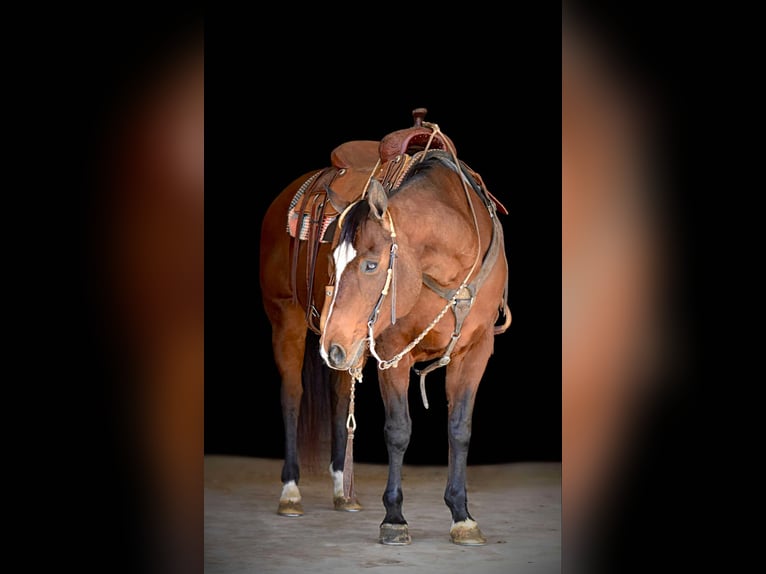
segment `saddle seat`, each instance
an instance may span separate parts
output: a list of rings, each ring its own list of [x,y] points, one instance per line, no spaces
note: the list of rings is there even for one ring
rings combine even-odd
[[[355,140],[343,143],[334,149],[331,153],[331,162],[333,166],[339,169],[348,169],[367,170],[368,172],[374,168],[378,160],[380,142],[368,140]]]

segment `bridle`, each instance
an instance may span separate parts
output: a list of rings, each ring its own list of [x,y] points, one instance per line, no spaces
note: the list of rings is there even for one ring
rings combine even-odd
[[[385,282],[377,301],[367,321],[368,329],[368,336],[371,342],[373,339],[373,327],[378,318],[380,309],[385,298],[389,292],[389,287],[392,296],[391,313],[391,323],[396,324],[396,285],[395,262],[397,256],[398,246],[396,242],[396,234],[391,214],[389,210],[385,210],[388,217],[390,229],[391,244],[388,267]]]

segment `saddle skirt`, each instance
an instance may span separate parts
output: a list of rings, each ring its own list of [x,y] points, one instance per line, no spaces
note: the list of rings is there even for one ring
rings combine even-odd
[[[326,242],[331,240],[326,238],[327,231],[339,213],[329,201],[325,190],[321,185],[321,180],[326,179],[327,168],[313,173],[303,184],[292,199],[288,210],[287,231],[291,237],[307,242],[311,236],[317,236],[320,242]]]

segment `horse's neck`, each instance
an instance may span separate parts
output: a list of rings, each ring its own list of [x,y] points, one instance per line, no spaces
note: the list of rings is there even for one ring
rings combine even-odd
[[[462,281],[476,260],[478,243],[477,232],[470,214],[466,214],[467,203],[463,191],[451,197],[440,196],[439,188],[431,188],[438,190],[414,193],[404,193],[397,203],[397,213],[394,217],[395,221],[399,219],[400,234],[406,237],[410,247],[415,251],[423,273],[444,287],[455,286]]]

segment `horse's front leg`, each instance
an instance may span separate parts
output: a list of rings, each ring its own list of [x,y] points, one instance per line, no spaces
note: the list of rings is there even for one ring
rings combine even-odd
[[[354,512],[363,509],[356,496],[344,497],[344,477],[346,450],[348,434],[347,423],[350,395],[351,375],[346,371],[340,371],[332,370],[330,376],[332,392],[332,410],[331,455],[330,472],[333,482],[333,498],[334,508],[337,510]],[[353,473],[353,468],[348,470]]]
[[[472,416],[476,393],[490,353],[474,347],[468,354],[459,357],[448,365],[445,380],[445,384],[448,403],[448,433],[449,449],[448,478],[444,499],[453,517],[449,536],[454,543],[462,545],[483,545],[487,542],[478,525],[469,512],[466,485],[466,470],[471,431]]]
[[[389,472],[386,487],[382,498],[386,512],[384,519],[380,526],[379,542],[390,545],[403,545],[411,543],[408,525],[402,511],[403,497],[401,475],[403,459],[411,437],[411,421],[408,402],[409,365],[400,364],[399,367],[379,372],[379,383],[385,411],[384,435],[388,453]]]

